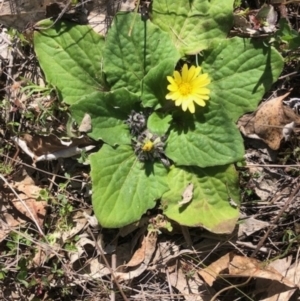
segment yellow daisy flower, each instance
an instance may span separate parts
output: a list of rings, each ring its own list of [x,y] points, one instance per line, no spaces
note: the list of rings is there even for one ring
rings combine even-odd
[[[206,87],[211,81],[207,73],[201,74],[201,67],[191,66],[189,70],[187,64],[184,64],[181,74],[177,71],[174,71],[173,76],[167,76],[167,80],[171,84],[166,87],[170,92],[166,95],[166,99],[174,100],[176,106],[182,106],[183,111],[189,110],[191,113],[195,113],[195,103],[203,107],[206,105],[205,101],[209,100],[210,89],[206,88]]]

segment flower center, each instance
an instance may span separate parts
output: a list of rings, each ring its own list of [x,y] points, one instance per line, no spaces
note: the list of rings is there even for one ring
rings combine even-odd
[[[191,84],[187,82],[182,82],[184,83],[179,84],[179,88],[181,95],[184,95],[185,96],[191,93],[192,91],[192,86]]]
[[[150,141],[145,142],[144,146],[143,144],[142,150],[146,152],[150,152],[153,148],[154,147],[154,143],[153,142],[149,140]]]

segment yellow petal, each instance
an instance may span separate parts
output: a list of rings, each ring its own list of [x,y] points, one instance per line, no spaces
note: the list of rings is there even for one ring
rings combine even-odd
[[[182,69],[182,80],[183,82],[187,82],[188,80],[188,68],[187,64],[184,64],[184,65]]]
[[[174,93],[175,92],[171,92],[166,95],[166,99],[171,100],[175,100],[177,99],[173,96],[175,96]]]
[[[175,84],[170,84],[172,85],[168,85],[167,88],[168,90],[173,92],[178,90],[178,86]]]
[[[182,103],[182,110],[185,111],[187,110],[188,106],[189,103],[186,101]]]
[[[195,113],[195,107],[193,102],[190,102],[188,106],[188,108],[191,114],[192,112],[192,114]]]
[[[175,104],[176,106],[180,106],[182,103],[182,99],[177,99],[175,102]]]
[[[174,83],[174,78],[170,76],[167,76],[167,79],[171,85],[172,84]]]
[[[175,101],[175,100],[180,99],[182,98],[180,92],[179,94],[176,90],[175,92],[171,92],[169,93],[171,97],[169,98],[171,99]]]
[[[195,94],[208,95],[210,94],[210,89],[206,88],[200,88],[196,89],[193,89],[193,93]]]
[[[174,71],[174,79],[177,84],[179,84],[183,81],[182,80],[180,73],[178,71]]]
[[[188,81],[191,82],[197,78],[201,70],[201,67],[199,67],[191,66],[188,73]]]
[[[203,76],[201,74],[200,76],[193,80],[192,85],[195,86],[200,86],[202,87],[207,85],[211,82],[210,78],[201,77]]]
[[[204,107],[206,104],[204,100],[200,98],[195,98],[194,101],[200,106]]]

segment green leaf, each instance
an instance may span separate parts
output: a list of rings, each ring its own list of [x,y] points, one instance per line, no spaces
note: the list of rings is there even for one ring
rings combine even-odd
[[[141,95],[142,102],[145,107],[154,107],[157,109],[163,106],[167,102],[165,97],[168,92],[167,88],[168,84],[167,77],[173,75],[175,64],[173,59],[167,59],[162,62],[157,66],[151,69],[145,77],[142,83],[143,87],[142,88],[142,97]]]
[[[92,130],[89,134],[89,136],[96,140],[100,139],[111,145],[122,144],[131,144],[131,138],[128,126],[124,123],[134,106],[139,100],[138,96],[130,92],[124,88],[107,93],[101,92],[95,92],[82,98],[76,103],[70,107],[73,117],[79,125],[86,112],[90,115],[92,122]]]
[[[209,101],[206,108],[196,107],[196,115],[192,115],[188,112],[174,117],[174,123],[167,141],[166,155],[178,165],[183,165],[204,167],[229,164],[241,160],[244,154],[243,140],[235,124],[230,119],[222,108]]]
[[[19,282],[25,286],[27,288],[29,287],[29,283],[26,280],[28,275],[27,270],[22,270],[17,274],[16,278],[18,281]]]
[[[136,221],[149,209],[153,208],[156,204],[156,200],[160,198],[162,194],[168,190],[167,179],[167,171],[162,165],[157,163],[144,165],[138,161],[130,146],[120,146],[116,150],[107,145],[104,145],[99,152],[90,156],[91,166],[91,174],[93,186],[93,192],[92,201],[95,214],[100,224],[104,227],[115,228],[124,226]]]
[[[255,39],[249,39],[234,38],[220,41],[214,45],[211,50],[205,51],[204,58],[202,66],[205,73],[207,72],[213,81],[209,86],[211,93],[211,102],[218,104],[220,111],[225,110],[230,116],[235,121],[246,112],[253,111],[265,93],[268,92],[273,82],[277,80],[283,68],[283,60],[280,54],[276,50],[271,47],[265,46],[263,42]]]
[[[172,118],[171,115],[164,115],[163,113],[153,112],[149,117],[147,121],[147,127],[150,131],[151,133],[156,134],[160,136],[165,135],[170,126]]]
[[[134,13],[120,13],[115,16],[113,24],[107,35],[106,39],[105,48],[103,53],[104,63],[104,70],[107,75],[107,80],[114,90],[121,87],[127,87],[130,92],[140,92],[141,81],[151,68],[155,67],[162,61],[166,59],[172,59],[175,65],[180,56],[167,33],[163,32],[161,29],[150,22],[145,22],[136,17],[131,35],[128,34],[134,18]]]
[[[4,280],[6,277],[6,272],[4,271],[0,271],[0,280]]]
[[[159,1],[155,0],[153,4],[152,21],[170,34],[176,46],[182,54],[195,54],[210,47],[211,42],[215,39],[225,39],[232,26],[233,20],[233,0],[220,1],[218,0],[191,0],[193,1],[180,0],[176,1],[170,0]]]
[[[289,21],[284,18],[281,18],[279,21],[279,30],[275,33],[275,37],[277,40],[278,38],[280,42],[289,44],[288,45],[288,49],[286,50],[290,50],[298,48],[300,45],[300,37],[297,31],[291,28]],[[282,46],[281,49],[282,51]]]
[[[48,29],[34,32],[34,47],[41,66],[46,76],[47,81],[57,88],[63,101],[68,104],[72,104],[79,100],[80,98],[97,90],[103,90],[104,82],[101,68],[102,48],[104,45],[104,39],[100,35],[96,34],[90,26],[76,25],[66,22],[59,22]]]
[[[182,225],[193,227],[203,227],[211,232],[223,234],[224,233],[232,233],[239,215],[238,207],[232,206],[229,199],[234,200],[234,203],[238,206],[240,202],[240,195],[238,181],[238,174],[232,165],[228,166],[220,166],[207,168],[203,169],[195,167],[181,168],[173,168],[168,175],[168,182],[171,189],[163,195],[161,203],[165,215]],[[182,195],[189,183],[192,183],[194,187],[192,200],[188,203],[184,205],[177,204],[182,200]]]

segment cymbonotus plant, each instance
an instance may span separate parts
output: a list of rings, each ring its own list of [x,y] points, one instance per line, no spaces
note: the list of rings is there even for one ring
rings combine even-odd
[[[61,99],[69,105],[73,117],[79,125],[85,114],[90,114],[93,129],[87,135],[96,140],[101,140],[105,143],[98,152],[90,155],[93,207],[100,224],[104,227],[116,228],[135,222],[149,209],[154,208],[159,200],[163,214],[182,225],[194,227],[200,226],[216,233],[231,233],[239,216],[240,197],[237,172],[234,167],[234,163],[242,160],[244,153],[243,141],[235,123],[241,115],[254,109],[264,94],[278,77],[283,67],[283,61],[278,52],[261,39],[227,38],[233,19],[233,1],[204,0],[184,1],[165,0],[161,1],[153,0],[149,18],[136,18],[133,12],[121,12],[116,15],[105,39],[96,33],[88,26],[82,26],[64,22],[58,23],[49,28],[49,21],[39,24],[40,29],[43,24],[46,29],[35,32],[34,41],[35,51],[49,83],[56,87]]]

